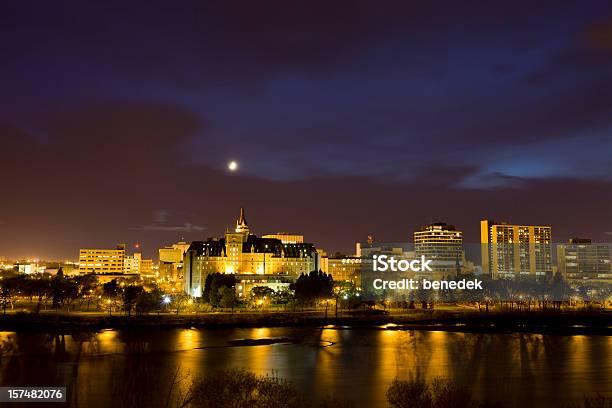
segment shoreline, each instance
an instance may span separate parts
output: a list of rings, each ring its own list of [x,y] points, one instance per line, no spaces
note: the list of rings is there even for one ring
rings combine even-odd
[[[363,328],[393,330],[427,330],[481,333],[532,333],[570,335],[612,335],[612,312],[606,311],[519,312],[515,311],[489,312],[455,312],[435,311],[420,311],[403,314],[357,314],[325,317],[321,312],[309,312],[229,313],[185,314],[174,315],[168,314],[133,316],[88,315],[75,313],[45,313],[41,314],[20,312],[0,316],[0,331],[94,331],[106,329],[136,330],[142,329],[199,328],[307,327]]]

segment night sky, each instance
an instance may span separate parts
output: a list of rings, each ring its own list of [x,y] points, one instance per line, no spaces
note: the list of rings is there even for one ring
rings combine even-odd
[[[0,256],[77,259],[79,247],[112,247],[118,242],[139,243],[145,255],[155,255],[158,247],[174,242],[222,235],[234,222],[243,205],[253,233],[296,232],[325,250],[352,252],[355,243],[372,233],[378,241],[411,241],[414,228],[432,221],[447,221],[465,232],[467,242],[478,242],[480,218],[552,225],[555,242],[577,235],[603,241],[612,238],[612,7],[604,2],[482,2],[329,2],[164,2],[3,1],[0,10]],[[230,159],[240,163],[233,174],[226,169]]]

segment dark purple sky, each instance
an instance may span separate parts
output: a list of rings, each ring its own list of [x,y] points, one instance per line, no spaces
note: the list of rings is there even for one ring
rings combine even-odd
[[[436,219],[458,225],[470,243],[478,241],[478,222],[482,217],[552,225],[555,242],[577,235],[609,241],[612,224],[612,7],[603,2],[455,2],[376,2],[355,0],[344,2],[165,2],[53,2],[5,1],[0,8],[0,255],[11,257],[76,258],[80,247],[111,247],[120,242],[140,242],[146,255],[182,236],[189,240],[222,235],[244,205],[253,232],[260,234],[281,230],[306,234],[306,239],[330,251],[349,251],[369,233],[382,241],[410,241],[414,228]],[[238,172],[230,175],[225,168],[232,158],[241,164]]]

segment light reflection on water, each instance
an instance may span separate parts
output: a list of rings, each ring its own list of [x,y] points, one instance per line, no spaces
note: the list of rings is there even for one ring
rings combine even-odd
[[[171,330],[105,331],[67,335],[32,332],[12,333],[0,332],[0,342],[5,350],[0,367],[1,385],[71,385],[69,399],[81,406],[111,406],[112,396],[127,392],[135,397],[134,404],[143,404],[156,393],[165,394],[174,373],[202,376],[223,368],[245,368],[263,375],[274,375],[291,380],[305,395],[322,397],[328,395],[349,399],[361,406],[384,406],[386,389],[393,378],[412,379],[448,378],[470,387],[483,399],[504,402],[508,406],[558,406],[590,394],[609,393],[612,386],[612,336],[557,336],[533,334],[482,334],[436,331],[418,331],[329,327],[323,329],[309,328],[175,329]],[[289,338],[292,342],[267,345],[236,345],[235,339]]]

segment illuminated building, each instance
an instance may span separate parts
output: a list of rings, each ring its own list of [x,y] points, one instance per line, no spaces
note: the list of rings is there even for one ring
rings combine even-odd
[[[132,255],[125,255],[124,260],[124,274],[138,274],[151,275],[152,271],[152,259],[142,259],[142,253],[135,253]]]
[[[551,226],[539,226],[515,225],[487,220],[481,220],[481,244],[483,273],[489,274],[494,278],[514,278],[520,276],[542,277],[552,274]]]
[[[291,244],[304,243],[304,236],[302,235],[290,234],[283,232],[279,232],[275,234],[273,234],[263,235],[262,238],[269,238],[276,239],[280,240],[284,245],[286,243]]]
[[[46,271],[46,265],[39,265],[39,263],[35,261],[36,262],[19,262],[15,265],[20,273],[30,274],[41,273],[47,272]]]
[[[185,242],[182,241],[159,249],[159,272],[160,278],[170,281],[179,281],[183,279],[183,257],[190,245]]]
[[[79,254],[79,273],[84,274],[94,273],[97,274],[124,274],[125,245],[118,245],[116,249],[80,249]]]
[[[414,237],[415,253],[417,258],[422,256],[431,261],[432,274],[438,274],[444,277],[461,273],[461,269],[465,262],[465,254],[463,249],[462,232],[455,229],[454,225],[449,225],[445,223],[433,223],[422,227],[417,231],[414,232]]]
[[[185,254],[183,263],[184,275],[184,289],[188,294],[199,297],[202,291],[206,276],[213,273],[224,273],[235,274],[238,282],[243,282],[247,283],[252,280],[259,280],[290,282],[295,280],[300,274],[319,269],[319,257],[313,245],[306,243],[284,243],[278,238],[261,238],[251,234],[242,207],[233,233],[228,231],[223,238],[192,242]]]
[[[351,283],[357,287],[361,287],[361,276],[362,260],[360,257],[352,256],[346,256],[338,254],[326,259],[326,268],[321,270],[332,275],[334,282],[347,282]]]
[[[153,260],[151,259],[141,259],[140,264],[140,274],[142,275],[149,276],[153,275]]]
[[[256,287],[267,287],[277,292],[290,291],[291,282],[284,282],[283,279],[273,279],[265,278],[259,279],[255,278],[253,279],[243,279],[236,284],[236,292],[239,297],[248,297],[250,294],[252,289]]]
[[[590,239],[571,238],[567,244],[561,244],[557,246],[558,271],[569,281],[602,280],[612,280],[611,259],[611,248],[609,243],[592,243]]]
[[[125,255],[124,260],[124,273],[129,274],[136,274],[140,273],[140,267],[142,256],[141,258],[141,253],[135,253],[132,255]]]

